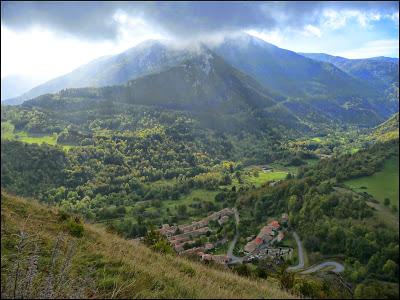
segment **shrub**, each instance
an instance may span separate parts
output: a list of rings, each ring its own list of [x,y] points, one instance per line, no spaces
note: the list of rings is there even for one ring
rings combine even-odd
[[[389,198],[385,198],[384,200],[384,204],[385,206],[389,206],[390,204],[390,199]]]
[[[240,275],[243,276],[249,277],[253,275],[252,274],[251,270],[249,266],[245,264],[240,264],[236,266],[234,266],[233,270]]]
[[[192,267],[188,265],[185,265],[181,267],[181,271],[190,277],[193,277],[196,273],[196,272]]]
[[[81,220],[75,218],[75,219],[70,218],[66,224],[66,228],[72,236],[78,237],[82,237],[83,236],[84,228],[83,224],[79,221]]]
[[[59,220],[61,221],[65,221],[69,219],[71,217],[69,213],[63,210],[60,210],[58,213]]]

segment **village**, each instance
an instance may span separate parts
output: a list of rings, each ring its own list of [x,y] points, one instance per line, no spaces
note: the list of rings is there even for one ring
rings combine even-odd
[[[209,236],[212,234],[212,230],[209,226],[211,221],[217,222],[219,226],[223,226],[234,214],[235,210],[231,208],[225,208],[221,210],[213,213],[200,221],[194,222],[188,225],[186,224],[177,226],[175,225],[171,226],[167,224],[162,225],[160,231],[168,240],[178,254],[183,255],[194,254],[200,257],[201,261],[213,261],[222,264],[227,264],[229,261],[229,257],[225,255],[215,255],[204,253],[213,249],[219,245],[227,242],[227,239],[222,239],[213,243],[208,242],[203,245],[196,246],[196,242],[192,239],[204,235]]]
[[[275,220],[270,221],[266,226],[262,227],[259,233],[256,237],[252,236],[247,238],[248,242],[244,247],[244,251],[246,255],[242,262],[250,262],[255,259],[263,259],[268,257],[273,258],[279,257],[283,257],[286,259],[290,258],[293,252],[292,248],[283,247],[273,248],[274,244],[281,242],[285,238],[285,234],[288,223],[288,216],[285,212],[281,217],[281,223]]]
[[[166,237],[176,252],[180,255],[195,255],[199,257],[201,261],[211,261],[225,265],[239,263],[249,263],[256,259],[271,258],[290,258],[294,249],[281,247],[277,248],[273,248],[274,244],[278,243],[284,239],[288,221],[288,215],[283,213],[280,222],[276,220],[270,221],[267,225],[262,228],[257,236],[251,236],[247,238],[248,242],[244,248],[245,257],[236,257],[231,255],[223,254],[217,255],[209,253],[215,248],[228,242],[226,237],[211,243],[209,237],[205,243],[199,244],[198,239],[202,236],[210,237],[213,233],[210,224],[213,222],[221,226],[228,222],[237,213],[236,209],[229,208],[225,208],[217,212],[215,212],[204,218],[191,224],[175,225],[163,224],[159,232]]]

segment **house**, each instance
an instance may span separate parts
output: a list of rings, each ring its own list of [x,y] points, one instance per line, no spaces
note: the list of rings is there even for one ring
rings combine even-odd
[[[284,238],[284,233],[282,232],[280,232],[277,237],[277,241],[279,242],[283,240]]]
[[[196,247],[194,248],[188,249],[183,251],[181,254],[197,254],[198,252],[205,253],[203,252],[205,248],[203,247]]]
[[[229,263],[230,259],[228,256],[224,255],[214,255],[211,259],[217,263],[221,264],[225,264]]]
[[[250,241],[252,242],[247,243],[244,248],[244,251],[248,253],[250,253],[254,252],[257,246],[255,242],[254,241]]]
[[[218,224],[221,225],[225,223],[229,220],[229,216],[226,216],[226,215],[222,217],[218,220]]]
[[[278,230],[280,227],[280,225],[278,221],[274,220],[267,225],[270,225],[274,230]]]
[[[204,254],[201,256],[201,260],[206,261],[211,261],[212,259],[212,255],[210,254]]]
[[[260,231],[259,235],[273,235],[273,227],[269,225],[268,226],[264,226]]]
[[[179,253],[183,251],[184,251],[183,245],[185,244],[183,243],[179,244],[175,244],[174,247],[175,251]]]
[[[247,237],[246,240],[248,242],[254,239],[255,235],[254,235]]]
[[[263,243],[264,242],[262,238],[258,237],[255,239],[255,244],[259,245]]]
[[[214,244],[210,243],[206,243],[204,246],[205,250],[211,250],[215,248]]]
[[[175,226],[171,226],[168,224],[163,224],[161,229],[158,231],[163,235],[164,235],[168,237],[169,236],[175,235],[176,231],[177,231],[177,227]]]

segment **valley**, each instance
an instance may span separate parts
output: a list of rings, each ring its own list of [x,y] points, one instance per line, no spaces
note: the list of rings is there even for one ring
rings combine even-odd
[[[327,298],[398,297],[399,253],[399,180],[398,73],[398,59],[345,60],[337,57],[288,51],[244,33],[227,39],[217,45],[178,49],[164,42],[152,40],[116,55],[99,58],[67,74],[40,85],[18,97],[1,102],[1,121],[2,251],[7,270],[2,271],[2,296],[43,297],[47,291],[45,281],[57,277],[51,297],[131,298]],[[37,259],[41,262],[36,281],[30,283],[35,290],[23,291],[21,282],[15,279],[13,288],[9,278],[16,278],[12,266],[21,263],[29,271],[28,262]],[[66,259],[57,263],[54,252],[65,251]],[[62,284],[62,276],[68,276],[72,282],[69,287]],[[83,274],[88,274],[85,283],[77,280]],[[27,249],[21,246],[26,239],[31,240]]]

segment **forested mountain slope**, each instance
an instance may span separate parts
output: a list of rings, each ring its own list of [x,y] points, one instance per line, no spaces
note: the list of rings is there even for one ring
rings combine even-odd
[[[385,102],[391,107],[393,113],[398,111],[399,99],[399,58],[377,57],[362,59],[351,59],[320,53],[302,53],[300,54],[318,61],[327,62],[332,64],[356,78],[364,81],[381,93],[384,99],[380,99],[380,101]]]
[[[37,86],[20,96],[12,99],[7,99],[6,104],[19,104],[26,100],[48,93],[54,93],[67,88],[92,87],[98,87],[125,83],[127,81],[148,73],[162,69],[163,67],[175,65],[191,56],[191,52],[173,49],[160,42],[153,40],[149,40],[138,45],[119,54],[115,55],[101,57],[90,62],[65,75],[56,78]]]
[[[236,131],[244,128],[251,131],[271,131],[276,126],[286,126],[286,129],[307,130],[307,126],[301,124],[300,120],[291,112],[279,103],[283,100],[282,96],[269,91],[252,78],[232,67],[217,55],[204,48],[200,54],[173,67],[132,80],[123,85],[99,88],[66,89],[57,94],[47,94],[26,102],[21,107],[28,109],[37,108],[46,111],[51,111],[53,115],[61,115],[69,111],[76,111],[92,107],[112,110],[121,105],[141,105],[189,112],[197,116],[204,126],[220,129],[225,132]]]
[[[369,84],[352,76],[331,64],[310,59],[291,51],[280,48],[249,35],[242,35],[235,38],[226,38],[224,42],[213,50],[235,67],[245,72],[270,89],[288,97],[284,104],[297,114],[301,116],[306,116],[314,111],[331,119],[362,123],[375,122],[379,123],[398,110],[398,106],[388,101],[382,101],[381,92]]]
[[[393,83],[398,85],[399,77],[399,62],[398,58],[381,57],[377,57],[362,59],[348,59],[343,57],[330,55],[322,53],[299,53],[302,55],[318,61],[327,62],[332,64],[355,77],[366,81],[375,86],[383,88],[389,88]]]
[[[359,125],[376,125],[398,110],[398,104],[392,99],[396,93],[394,86],[383,90],[371,83],[354,77],[331,64],[310,59],[291,51],[279,48],[247,34],[226,38],[220,45],[211,48],[227,63],[257,80],[263,88],[275,94],[275,99],[297,116],[311,123],[328,122],[332,119],[342,122],[349,122]],[[100,58],[68,74],[52,80],[37,87],[20,97],[4,102],[10,104],[17,104],[40,95],[57,92],[66,88],[91,87],[99,87],[125,83],[130,80],[146,75],[152,74],[156,76],[160,72],[172,67],[181,67],[183,62],[193,59],[209,52],[204,45],[198,45],[192,48],[178,49],[163,41],[148,41],[117,55]],[[205,88],[215,89],[217,82],[210,81],[206,82],[201,82]],[[378,74],[387,72],[385,63],[376,67]],[[179,96],[190,98],[187,89],[181,89]],[[163,93],[159,86],[152,88],[152,93]],[[174,82],[177,88],[183,88],[182,82]],[[221,95],[229,91],[222,88],[218,90]]]

